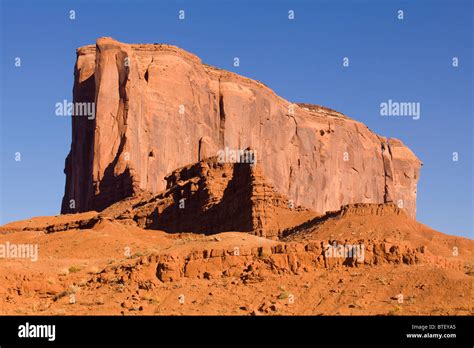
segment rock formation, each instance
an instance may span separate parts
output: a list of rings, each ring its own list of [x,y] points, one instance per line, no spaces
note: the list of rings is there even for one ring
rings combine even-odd
[[[167,188],[166,178],[173,170],[190,165],[216,155],[219,150],[251,148],[255,151],[262,175],[275,190],[300,206],[322,213],[353,203],[381,203],[394,202],[401,206],[414,218],[416,211],[416,189],[421,161],[398,140],[379,137],[362,124],[330,109],[308,104],[293,104],[276,95],[273,91],[261,83],[202,63],[198,57],[176,47],[167,45],[124,44],[109,38],[99,38],[95,44],[78,48],[73,96],[74,102],[95,103],[95,118],[73,117],[71,150],[66,160],[66,184],[61,213],[81,212],[92,210],[101,211],[124,198],[143,193],[157,194]]]
[[[295,205],[285,197],[277,192],[265,180],[258,165],[252,165],[245,163],[220,163],[217,158],[212,157],[174,171],[166,177],[167,189],[151,197],[140,195],[135,198],[120,201],[101,212],[100,216],[130,224],[135,224],[142,228],[160,230],[168,232],[189,232],[211,234],[226,231],[246,232],[273,239],[279,238],[284,230],[307,221],[316,215],[309,210]]]

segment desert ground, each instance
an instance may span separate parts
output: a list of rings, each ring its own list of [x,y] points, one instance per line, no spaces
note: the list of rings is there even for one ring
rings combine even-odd
[[[279,240],[272,240],[240,232],[227,232],[210,235],[187,233],[167,233],[163,231],[144,229],[105,218],[94,212],[34,218],[5,225],[0,228],[0,244],[38,244],[38,261],[25,258],[0,258],[0,313],[6,315],[284,315],[473,315],[473,241],[436,232],[401,213],[393,206],[358,205],[336,215],[324,216]],[[358,241],[365,245],[365,260],[361,262],[354,258],[325,257],[320,243],[331,244],[332,240]],[[92,226],[75,229],[68,226],[80,225],[80,221],[95,221]]]

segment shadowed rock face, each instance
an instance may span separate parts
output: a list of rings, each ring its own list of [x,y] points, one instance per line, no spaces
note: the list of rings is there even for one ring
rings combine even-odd
[[[214,157],[176,170],[166,177],[167,189],[154,196],[140,195],[115,203],[100,213],[100,217],[122,222],[126,224],[137,225],[142,228],[160,230],[172,233],[189,232],[211,234],[227,231],[246,232],[272,239],[278,239],[283,231],[313,218],[316,214],[305,208],[293,205],[287,198],[277,192],[265,180],[258,165],[251,165],[247,163],[221,163]]]
[[[414,218],[416,211],[416,189],[421,163],[411,151],[398,140],[382,138],[373,133],[364,125],[330,109],[307,104],[292,104],[276,95],[268,88],[259,82],[203,64],[198,57],[176,47],[165,45],[131,45],[121,43],[109,38],[99,38],[95,46],[86,46],[78,49],[75,71],[74,102],[95,102],[95,120],[73,116],[71,150],[66,161],[66,184],[61,213],[101,210],[126,197],[142,192],[157,193],[166,189],[166,176],[174,170],[216,155],[217,151],[226,148],[237,150],[250,147],[256,151],[258,163],[266,180],[279,192],[300,205],[320,213],[339,209],[341,205],[356,203],[376,203],[397,202]]]

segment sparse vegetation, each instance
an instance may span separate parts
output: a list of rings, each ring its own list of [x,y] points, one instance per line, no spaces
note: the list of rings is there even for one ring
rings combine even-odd
[[[396,306],[388,312],[388,315],[391,316],[397,315],[401,315],[403,309],[402,307],[397,305],[398,306]]]
[[[76,273],[82,270],[83,269],[82,266],[76,265],[72,265],[74,266],[70,266],[68,270],[70,274],[71,273]]]
[[[289,297],[289,293],[286,291],[284,291],[280,293],[278,297],[279,300],[287,299]]]
[[[144,301],[146,301],[151,304],[157,305],[161,302],[158,299],[149,294],[146,294],[141,297],[141,299]]]
[[[61,292],[53,297],[53,301],[56,301],[64,297],[69,295],[74,294],[79,290],[79,287],[75,285],[71,285],[67,290]]]

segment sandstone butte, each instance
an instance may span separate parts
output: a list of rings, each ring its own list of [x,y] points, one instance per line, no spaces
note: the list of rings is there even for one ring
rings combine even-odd
[[[74,213],[94,210],[101,211],[125,198],[144,194],[157,194],[171,187],[165,178],[178,168],[185,167],[215,156],[220,149],[252,149],[257,155],[259,173],[274,190],[298,206],[319,214],[340,209],[344,205],[358,203],[395,203],[414,219],[416,212],[416,195],[421,161],[400,140],[378,136],[361,123],[331,109],[311,104],[294,104],[278,96],[269,88],[260,82],[204,64],[197,56],[173,46],[161,44],[125,44],[103,36],[95,44],[77,48],[73,97],[75,103],[95,103],[95,119],[91,120],[86,117],[72,117],[72,145],[65,164],[66,183],[61,213]]]

